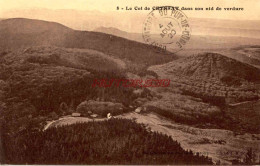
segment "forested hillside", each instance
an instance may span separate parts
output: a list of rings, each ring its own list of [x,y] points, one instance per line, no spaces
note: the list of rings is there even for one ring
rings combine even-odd
[[[246,101],[255,100],[259,99],[258,93],[258,84],[260,84],[260,70],[257,68],[247,64],[242,63],[238,61],[224,56],[220,54],[212,53],[203,53],[174,61],[157,67],[155,66],[151,69],[158,74],[164,77],[169,77],[174,84],[175,88],[182,90],[182,94],[197,97],[208,103],[222,107],[226,104]]]
[[[100,53],[92,50],[79,51],[77,50],[53,47],[35,47],[24,50],[18,50],[17,52],[5,53],[0,54],[0,111],[1,115],[0,119],[1,125],[5,127],[2,131],[15,137],[19,132],[29,128],[38,130],[43,128],[47,120],[52,120],[64,115],[68,115],[76,111],[77,106],[82,102],[89,99],[116,102],[121,103],[127,107],[137,96],[133,94],[133,88],[116,87],[106,88],[92,88],[92,84],[94,79],[116,78],[121,79],[125,78],[122,67],[111,58]],[[128,111],[127,109],[120,110],[120,112]],[[97,64],[103,65],[101,67]]]
[[[92,122],[77,124],[55,128],[51,128],[46,131],[32,132],[28,130],[24,131],[19,137],[12,137],[5,135],[5,139],[4,146],[6,163],[17,164],[92,164],[213,164],[210,158],[204,156],[194,155],[193,152],[183,150],[178,142],[173,141],[171,137],[147,130],[145,126],[138,124],[133,121],[124,119],[113,119],[108,121],[96,122]]]
[[[204,127],[222,128],[234,131],[259,133],[259,120],[259,109],[258,105],[260,94],[259,88],[260,82],[260,70],[255,67],[224,56],[216,53],[203,53],[191,56],[186,58],[182,58],[165,64],[150,67],[149,70],[153,71],[161,78],[167,78],[171,79],[171,86],[167,89],[159,89],[155,91],[163,97],[146,103],[147,107],[151,106],[151,110],[181,123],[194,124],[199,124]],[[244,102],[247,103],[247,108],[239,107],[241,108],[233,108],[233,105],[239,104]]]

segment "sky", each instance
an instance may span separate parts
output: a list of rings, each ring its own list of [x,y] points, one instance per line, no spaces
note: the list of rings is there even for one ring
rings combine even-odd
[[[122,7],[129,6],[135,7],[136,6],[164,6],[164,5],[171,6],[197,7],[243,7],[244,11],[208,11],[187,11],[187,14],[192,17],[207,18],[231,19],[246,20],[260,20],[260,0],[0,0],[0,14],[10,10],[17,10],[41,8],[48,9],[65,9],[86,10],[88,11],[95,10],[103,12],[111,12],[116,11],[116,7],[118,6]],[[128,11],[131,12],[148,12],[146,11]]]

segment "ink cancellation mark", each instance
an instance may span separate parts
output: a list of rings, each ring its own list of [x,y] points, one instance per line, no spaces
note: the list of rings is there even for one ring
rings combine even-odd
[[[150,12],[144,22],[143,27],[143,38],[146,43],[155,46],[159,47],[165,50],[167,50],[171,52],[177,52],[182,50],[188,42],[190,40],[191,34],[191,28],[188,21],[188,18],[182,11],[175,8],[171,6],[161,6],[163,7],[158,7]]]

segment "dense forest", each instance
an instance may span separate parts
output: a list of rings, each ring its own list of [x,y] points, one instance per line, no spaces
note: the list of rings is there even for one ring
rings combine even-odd
[[[167,96],[154,95],[153,105],[161,104],[162,108],[147,106],[147,111],[154,111],[177,122],[189,124],[204,128],[223,128],[238,132],[259,132],[259,113],[260,104],[243,107],[228,107],[228,104],[246,101],[255,101],[259,99],[259,92],[254,83],[260,80],[259,70],[215,54],[210,54],[195,56],[182,60],[177,60],[177,56],[150,46],[110,35],[99,33],[74,31],[60,25],[54,24],[52,28],[48,29],[50,23],[25,19],[10,19],[0,23],[2,28],[0,32],[1,48],[6,51],[0,52],[0,163],[17,164],[212,164],[211,159],[181,148],[180,144],[168,136],[150,131],[146,126],[138,124],[130,120],[114,119],[101,122],[92,122],[56,128],[51,128],[46,131],[41,131],[48,121],[54,120],[64,115],[71,115],[80,103],[92,100],[96,102],[104,102],[119,103],[121,109],[111,111],[106,107],[101,113],[96,110],[91,112],[104,116],[109,112],[115,115],[135,109],[134,101],[139,98],[148,98],[152,100],[151,91],[145,88],[140,95],[133,92],[137,89],[124,87],[98,88],[91,88],[94,79],[108,79],[113,78],[126,79],[126,73],[131,73],[144,77],[149,75],[159,79],[161,74],[147,68],[152,65],[164,64],[171,61],[164,70],[167,75],[172,77],[174,89],[179,94],[172,93]],[[38,46],[46,43],[51,40],[50,44],[68,48],[50,47],[33,47],[24,49],[20,47],[33,46]],[[247,164],[254,163],[252,157],[253,152],[249,151],[245,160]],[[27,26],[35,30],[27,35]],[[86,109],[79,113],[84,116],[90,110]],[[9,33],[17,30],[12,27],[20,27],[19,33]],[[172,90],[165,88],[166,92]]]
[[[152,132],[143,125],[130,120],[122,119],[113,119],[108,121],[96,122],[81,123],[55,128],[51,128],[45,131],[35,131],[33,132],[28,129],[20,133],[19,137],[11,137],[8,135],[4,135],[5,139],[4,146],[5,154],[5,163],[16,164],[101,164],[213,164],[210,158],[196,154],[191,151],[185,151],[177,141],[173,141],[171,137],[160,133]]]

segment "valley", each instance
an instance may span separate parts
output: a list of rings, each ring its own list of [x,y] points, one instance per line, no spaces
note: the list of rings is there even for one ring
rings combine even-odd
[[[187,49],[179,53],[172,53],[140,42],[138,38],[139,34],[131,34],[112,28],[98,28],[98,32],[74,30],[58,23],[20,18],[22,19],[8,19],[0,21],[0,119],[1,139],[6,141],[3,145],[5,160],[0,163],[22,164],[26,162],[37,164],[63,163],[63,157],[67,162],[71,156],[79,155],[73,160],[79,164],[98,164],[98,157],[102,158],[102,164],[131,164],[125,161],[129,156],[134,164],[147,164],[153,158],[153,154],[160,153],[161,157],[156,155],[159,164],[187,164],[188,161],[194,164],[211,164],[220,162],[222,164],[245,163],[244,159],[250,148],[256,156],[254,163],[259,162],[260,148],[260,104],[259,100],[260,90],[259,45],[259,39],[254,39],[247,37],[227,37],[195,35]],[[171,79],[170,87],[121,87],[103,88],[91,86],[94,79],[112,79]],[[33,137],[45,151],[50,151],[53,147],[52,155],[62,154],[58,160],[49,156],[44,156],[36,144],[27,142],[28,137]],[[93,144],[84,143],[97,155],[86,158],[90,152],[79,146],[88,138],[82,133],[87,133]],[[156,142],[165,149],[155,147],[148,155],[144,152]],[[174,161],[166,147],[171,144],[171,151],[176,150],[182,154],[174,154]],[[30,158],[31,148],[38,152],[35,159]],[[111,120],[105,120],[108,113],[112,114],[115,118]],[[126,156],[122,156],[123,152],[127,151],[127,147],[131,147],[131,151]],[[109,156],[103,156],[103,152],[113,150]],[[72,117],[73,112],[82,117]],[[67,152],[70,146],[74,147],[72,151]],[[129,145],[128,139],[132,141],[134,145]],[[139,141],[144,142],[145,146],[141,145]],[[157,140],[165,140],[166,144]],[[114,142],[120,141],[119,146]],[[215,31],[222,31],[221,27]],[[247,45],[242,44],[253,41]],[[21,147],[18,152],[16,147]]]

